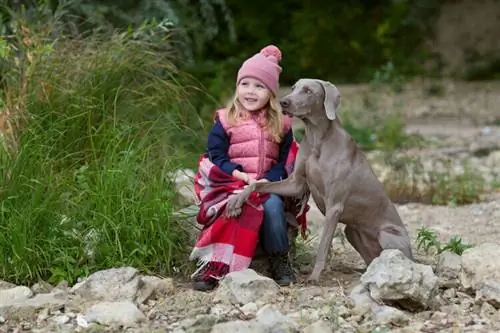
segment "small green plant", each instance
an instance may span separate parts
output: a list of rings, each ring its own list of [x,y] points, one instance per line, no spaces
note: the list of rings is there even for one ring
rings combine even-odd
[[[464,251],[474,246],[470,244],[463,243],[462,238],[456,235],[449,239],[448,243],[442,244],[438,239],[437,231],[422,227],[417,231],[417,249],[420,250],[421,249],[427,253],[431,252],[433,248],[437,254],[441,253],[445,251],[449,251],[457,254],[462,255]]]

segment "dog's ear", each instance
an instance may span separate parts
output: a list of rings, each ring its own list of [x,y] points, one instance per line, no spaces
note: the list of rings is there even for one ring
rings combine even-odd
[[[318,80],[324,90],[325,95],[324,102],[324,107],[326,115],[329,120],[334,120],[336,117],[336,113],[340,105],[340,93],[336,86],[328,81]]]

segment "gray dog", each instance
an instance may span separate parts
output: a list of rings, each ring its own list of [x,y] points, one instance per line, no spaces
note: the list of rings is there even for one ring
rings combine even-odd
[[[338,222],[345,224],[345,235],[350,243],[362,257],[368,266],[384,249],[399,249],[409,258],[413,260],[411,245],[407,231],[396,209],[383,188],[362,151],[341,124],[336,114],[340,104],[340,94],[337,88],[330,82],[314,79],[300,79],[293,85],[291,93],[280,100],[283,112],[302,120],[305,125],[305,134],[300,143],[300,147],[293,173],[285,180],[277,182],[251,184],[241,193],[228,201],[226,215],[234,217],[240,215],[242,206],[252,191],[275,193],[282,196],[294,196],[299,197],[309,192],[325,218],[323,230],[313,271],[308,278],[308,282],[317,282],[325,266],[326,259]]]

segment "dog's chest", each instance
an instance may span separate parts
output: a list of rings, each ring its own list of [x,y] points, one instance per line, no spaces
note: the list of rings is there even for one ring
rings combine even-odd
[[[311,154],[305,164],[306,180],[311,194],[318,207],[324,206],[323,199],[325,192],[325,180],[323,176],[325,173],[320,170],[324,169],[321,165],[321,161],[318,155],[314,154]]]

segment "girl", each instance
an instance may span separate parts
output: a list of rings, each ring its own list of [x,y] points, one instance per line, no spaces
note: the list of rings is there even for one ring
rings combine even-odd
[[[287,160],[293,140],[291,118],[283,116],[277,97],[279,86],[279,76],[282,70],[278,63],[281,59],[281,51],[275,46],[269,45],[243,63],[238,72],[236,83],[236,93],[226,109],[217,110],[214,124],[209,134],[206,155],[214,167],[206,170],[207,179],[211,177],[220,179],[222,175],[214,176],[213,168],[237,180],[241,186],[255,182],[279,181],[286,178],[290,172],[285,168],[290,164]],[[243,226],[240,216],[238,232],[247,227],[247,234],[231,241],[220,240],[226,235],[235,233],[235,229],[217,232],[221,236],[214,236],[219,227],[213,226],[213,230],[201,236],[190,257],[200,259],[203,266],[194,275],[193,287],[198,290],[212,290],[217,284],[218,280],[229,271],[243,269],[249,265],[253,249],[246,255],[238,252],[237,246],[251,248],[249,232],[251,226]],[[281,285],[288,285],[294,281],[293,273],[289,260],[288,226],[285,217],[285,206],[282,198],[274,194],[268,194],[262,204],[263,212],[261,221],[247,222],[251,224],[258,223],[257,235],[265,252],[270,255],[271,276]],[[198,193],[203,193],[202,185],[212,190],[218,186],[207,186],[207,181],[198,181]],[[209,204],[207,211],[217,206],[212,197]],[[200,163],[199,175],[202,170],[203,163]],[[231,251],[231,259],[227,259]]]

